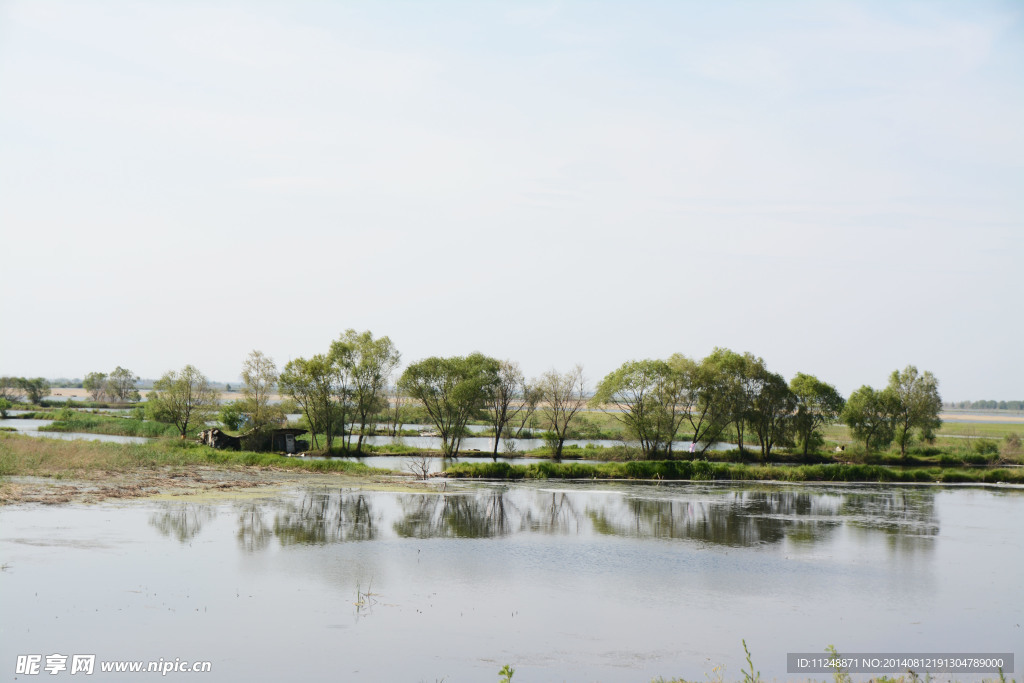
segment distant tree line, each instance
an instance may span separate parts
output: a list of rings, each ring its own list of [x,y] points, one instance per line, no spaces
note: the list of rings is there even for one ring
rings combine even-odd
[[[991,400],[980,400],[976,401],[968,401],[952,402],[948,404],[951,407],[960,409],[983,410],[1001,410],[1024,411],[1024,400],[999,401]]]

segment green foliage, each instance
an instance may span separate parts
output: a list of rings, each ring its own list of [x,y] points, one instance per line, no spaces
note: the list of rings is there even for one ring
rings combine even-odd
[[[555,453],[559,446],[559,436],[555,431],[548,430],[541,433],[540,437],[544,442],[549,455]]]
[[[233,431],[239,430],[244,423],[246,419],[244,408],[244,403],[240,401],[233,401],[222,404],[219,411],[218,418],[225,429]]]
[[[0,418],[7,418],[7,412],[12,406],[11,402],[6,398],[0,397]]]
[[[830,644],[826,649],[834,663],[833,667],[834,673],[834,683],[852,683],[852,679],[849,674],[848,670],[838,665],[838,661],[842,659],[842,655],[837,650],[834,645]]]
[[[793,418],[798,404],[797,396],[792,392],[782,376],[768,371],[762,362],[751,367],[752,386],[748,391],[748,407],[745,414],[745,418],[757,436],[761,449],[762,460],[767,462],[773,447],[777,445],[786,446],[791,445],[794,426]]]
[[[284,423],[284,415],[279,406],[270,405],[269,398],[278,380],[278,373],[274,360],[257,350],[252,350],[244,361],[241,376],[245,384],[243,390],[243,399],[238,406],[246,419],[253,432],[252,442],[261,444],[267,442],[263,432],[268,428]],[[235,417],[229,411],[228,418]],[[221,412],[223,422],[224,408]]]
[[[309,359],[297,358],[287,363],[281,373],[279,379],[281,390],[290,396],[300,407],[306,418],[307,425],[312,435],[312,444],[314,449],[318,448],[317,434],[325,434],[326,447],[329,451],[333,445],[334,425],[340,416],[342,425],[344,425],[344,416],[333,401],[334,383],[338,376],[338,368],[331,358],[322,354],[318,354]]]
[[[441,438],[444,457],[457,457],[460,446],[463,430],[470,419],[479,415],[490,396],[500,367],[500,362],[478,353],[463,357],[431,357],[410,365],[404,372],[398,382],[399,388],[408,395],[422,404]]]
[[[893,371],[886,391],[892,395],[894,437],[900,448],[901,455],[905,456],[914,431],[917,430],[922,440],[930,441],[942,424],[939,414],[942,408],[942,402],[938,390],[938,381],[929,371],[919,375],[916,367],[909,365],[902,371]]]
[[[698,444],[698,455],[704,455],[715,441],[719,440],[733,419],[735,399],[735,391],[727,363],[731,351],[716,348],[712,354],[703,359],[699,363],[678,354],[672,356],[668,363],[677,365],[684,378],[686,403],[683,413],[691,428],[691,440]]]
[[[989,439],[978,439],[971,442],[971,450],[978,455],[986,455],[997,456],[999,453],[999,445],[996,441]]]
[[[13,403],[18,403],[23,395],[23,386],[24,378],[4,376],[0,378],[0,398],[6,399]]]
[[[660,451],[667,451],[674,440],[683,417],[683,408],[686,403],[686,376],[681,365],[659,360],[627,361],[598,384],[591,404],[609,407],[612,415],[624,425],[628,436],[638,441],[645,457],[650,457]]]
[[[156,438],[177,435],[179,430],[173,425],[157,422],[92,414],[79,413],[68,408],[64,408],[57,413],[56,420],[48,426],[40,427],[40,431],[87,433]]]
[[[386,407],[387,398],[384,392],[394,370],[398,366],[401,356],[388,336],[375,339],[369,330],[358,334],[350,328],[331,346],[331,356],[344,365],[345,373],[351,380],[352,407],[360,426],[356,449],[357,453],[361,450],[364,437],[368,434],[368,427],[376,414]]]
[[[511,665],[507,664],[499,671],[499,683],[511,683],[515,670]]]
[[[821,447],[824,442],[822,431],[824,427],[833,423],[838,419],[845,406],[845,401],[835,387],[820,380],[815,376],[802,373],[797,373],[790,383],[790,389],[797,399],[797,409],[793,425],[797,443],[801,446],[804,456]]]
[[[25,395],[28,402],[33,404],[40,405],[43,398],[51,393],[50,383],[44,378],[39,377],[32,379],[20,378],[21,388]]]
[[[751,654],[746,644],[745,639],[743,639],[742,642],[746,657],[747,669],[741,669],[744,679],[744,683],[759,683],[760,679],[760,672],[754,670]]]
[[[459,463],[449,466],[445,471],[449,477],[507,479],[625,479],[719,481],[770,480],[801,482],[893,482],[1024,483],[1024,471],[1003,469],[981,470],[893,467],[859,464],[835,464],[788,466],[753,466],[745,464],[715,463],[704,461],[639,461],[593,464],[543,462],[526,465],[510,465],[506,463]]]
[[[586,403],[585,382],[582,366],[578,364],[565,373],[560,373],[553,369],[543,374],[538,383],[543,406],[542,411],[550,428],[557,436],[552,455],[555,460],[561,459],[563,445],[570,432],[575,419]]]
[[[855,438],[863,442],[866,452],[887,446],[891,443],[895,435],[895,418],[898,398],[889,390],[877,391],[866,384],[853,393],[848,400],[841,416],[843,422],[849,427]]]
[[[218,407],[218,392],[210,383],[208,379],[193,366],[187,365],[180,371],[167,372],[155,382],[147,403],[147,408],[156,420],[175,425],[183,439],[189,432],[189,428],[203,425],[208,420],[216,415]]]
[[[107,392],[116,400],[121,402],[130,401],[140,401],[140,393],[136,387],[139,377],[129,370],[119,366],[113,371],[112,371],[107,379]]]
[[[208,465],[234,467],[267,467],[318,472],[340,472],[365,475],[389,472],[346,460],[313,460],[283,457],[275,454],[213,449],[190,440],[167,439],[137,444],[103,443],[88,441],[56,441],[15,435],[0,434],[0,472],[15,475],[48,474],[90,470],[117,471],[135,471],[140,469],[170,466]]]
[[[83,380],[83,388],[88,391],[93,401],[101,401],[105,398],[107,390],[107,374],[100,372],[89,372]]]

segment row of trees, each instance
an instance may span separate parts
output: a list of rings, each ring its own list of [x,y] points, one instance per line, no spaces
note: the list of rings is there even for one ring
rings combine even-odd
[[[82,383],[82,387],[89,392],[91,398],[95,401],[104,401],[108,399],[121,402],[138,402],[141,397],[137,385],[140,378],[129,370],[118,366],[115,370],[109,373],[93,372],[88,373]]]
[[[806,455],[823,443],[823,428],[842,419],[869,450],[897,441],[903,455],[915,431],[928,440],[941,423],[938,418],[941,402],[934,377],[911,366],[893,373],[885,390],[862,387],[846,401],[833,386],[802,372],[789,381],[769,370],[761,357],[719,348],[699,361],[677,353],[665,360],[630,360],[604,378],[590,397],[581,365],[563,373],[552,370],[528,382],[517,363],[476,353],[464,356],[426,358],[408,366],[394,385],[391,379],[402,358],[390,339],[349,329],[322,354],[291,360],[279,373],[272,359],[255,350],[243,362],[244,399],[231,406],[235,427],[246,426],[246,433],[257,442],[266,430],[284,423],[284,412],[269,400],[275,390],[293,399],[309,423],[313,447],[331,449],[339,435],[344,448],[361,452],[366,437],[374,432],[382,415],[394,435],[401,431],[401,406],[412,401],[422,406],[441,439],[444,456],[457,457],[468,422],[485,418],[493,430],[495,458],[500,438],[518,438],[535,414],[541,415],[554,458],[559,459],[581,411],[588,405],[605,410],[621,422],[627,437],[638,442],[645,457],[673,456],[673,444],[682,432],[690,434],[692,454],[699,455],[734,432],[742,450],[752,434],[765,461],[776,447],[797,445]],[[178,372],[168,372],[155,383],[146,408],[153,418],[176,425],[183,436],[218,412],[218,391],[193,365]],[[90,373],[90,385],[119,398],[118,387],[133,387],[138,378],[120,367],[109,375]]]
[[[908,366],[902,371],[893,371],[886,389],[876,390],[866,384],[851,394],[841,418],[856,438],[864,443],[866,451],[887,447],[895,440],[903,457],[907,455],[907,448],[916,433],[922,440],[931,441],[942,423],[939,417],[942,403],[938,390],[938,380],[929,372],[919,373],[916,367]]]
[[[50,383],[45,378],[5,377],[0,377],[0,400],[5,400],[11,403],[16,403],[24,400],[34,404],[39,404],[51,391]]]
[[[430,357],[409,366],[398,380],[398,390],[423,405],[442,441],[442,450],[445,457],[454,457],[458,455],[466,425],[472,419],[485,418],[495,434],[492,456],[496,458],[500,438],[518,438],[531,418],[540,406],[550,429],[548,435],[555,460],[560,459],[573,420],[586,403],[585,382],[582,367],[578,365],[566,373],[559,373],[553,370],[532,381],[527,381],[518,364],[509,360],[499,360],[477,353],[462,357]]]
[[[591,403],[606,409],[622,423],[628,435],[638,441],[645,456],[649,458],[658,453],[672,454],[673,444],[684,425],[688,427],[695,454],[703,454],[732,427],[742,450],[747,432],[756,435],[763,459],[767,459],[774,447],[799,443],[805,454],[822,443],[821,429],[838,418],[845,402],[835,388],[813,376],[800,373],[789,383],[780,375],[769,370],[762,359],[749,353],[740,354],[728,349],[716,348],[710,355],[698,361],[677,353],[666,360],[629,361],[600,381]]]
[[[914,435],[930,441],[941,424],[939,415],[942,405],[936,378],[929,372],[921,373],[913,366],[892,373],[888,386],[880,392],[863,385],[846,402],[834,387],[809,374],[798,373],[788,384],[781,375],[769,371],[762,358],[718,348],[699,362],[677,354],[666,360],[629,361],[605,378],[598,386],[592,402],[613,411],[631,437],[637,440],[647,458],[661,452],[672,453],[672,444],[683,424],[687,424],[697,451],[703,454],[731,426],[735,431],[742,451],[746,433],[754,433],[765,461],[774,447],[798,445],[805,456],[823,443],[823,427],[842,420],[867,450],[889,446],[895,439],[904,458]]]

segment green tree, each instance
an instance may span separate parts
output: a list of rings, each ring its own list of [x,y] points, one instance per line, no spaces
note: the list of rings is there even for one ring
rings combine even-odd
[[[38,405],[44,397],[49,395],[51,390],[49,382],[44,378],[39,377],[31,379],[21,378],[21,389],[25,394],[28,402],[34,404]]]
[[[83,380],[83,388],[88,391],[93,401],[100,401],[104,399],[107,391],[107,374],[99,372],[89,372]]]
[[[790,389],[797,398],[797,411],[794,421],[795,434],[804,456],[808,456],[811,449],[819,447],[824,442],[821,432],[824,427],[835,422],[844,409],[845,401],[835,387],[820,380],[812,375],[797,373],[790,383]]]
[[[685,405],[684,416],[689,423],[693,434],[692,439],[697,446],[698,454],[704,454],[721,436],[732,420],[734,409],[734,388],[732,378],[718,358],[713,354],[698,362],[681,355],[673,356],[669,363],[674,362],[683,376]]]
[[[244,408],[241,401],[233,401],[222,404],[219,411],[218,418],[225,428],[232,431],[237,431],[241,427],[245,420]]]
[[[895,398],[895,411],[894,415],[895,439],[899,446],[902,458],[906,456],[906,450],[913,437],[913,430],[918,430],[923,440],[930,440],[934,438],[934,432],[943,425],[939,415],[942,408],[942,401],[938,391],[938,382],[931,372],[918,373],[917,367],[909,365],[902,371],[892,371],[887,389]]]
[[[399,388],[423,405],[441,438],[444,457],[457,457],[465,427],[469,419],[481,411],[489,398],[499,369],[499,361],[479,353],[463,357],[430,357],[407,367],[399,381]]]
[[[553,435],[551,439],[553,459],[557,462],[561,460],[564,443],[568,436],[573,420],[586,403],[585,381],[581,364],[563,374],[551,369],[542,376],[539,383],[541,389],[543,405],[542,410],[548,422]]]
[[[328,451],[332,448],[335,422],[338,416],[333,398],[336,379],[336,366],[327,355],[318,354],[309,359],[297,358],[288,362],[280,374],[279,383],[281,390],[293,399],[305,414],[311,434],[311,441],[314,449],[319,448],[317,434],[325,434],[326,447]]]
[[[866,385],[856,390],[848,399],[840,418],[851,430],[855,438],[863,442],[867,453],[874,449],[886,447],[892,442],[895,434],[895,417],[898,399],[888,390],[877,391]]]
[[[659,452],[671,453],[671,448],[683,416],[681,408],[685,401],[684,365],[680,365],[676,356],[676,367],[670,362],[659,360],[628,361],[607,376],[598,384],[591,402],[609,409],[612,416],[623,424],[627,434],[638,441],[646,459]]]
[[[12,406],[11,402],[6,398],[0,396],[0,418],[7,419],[7,412]]]
[[[781,375],[768,371],[762,362],[752,367],[753,380],[752,385],[757,389],[750,397],[750,402],[746,412],[746,419],[757,436],[761,451],[761,459],[766,462],[770,456],[772,448],[777,445],[787,445],[792,443],[791,437],[794,424],[794,416],[797,406],[797,398]]]
[[[23,395],[23,378],[15,377],[6,377],[0,377],[0,397],[15,403],[20,401]]]
[[[499,440],[504,436],[510,435],[510,426],[520,421],[520,414],[526,411],[531,411],[531,389],[528,385],[518,363],[510,360],[504,360],[499,363],[494,385],[489,393],[486,407],[490,424],[494,434],[492,460],[497,461]],[[532,409],[536,408],[536,400],[532,401]]]
[[[278,381],[277,367],[272,358],[254,349],[244,360],[241,375],[244,383],[242,407],[251,428],[249,442],[250,448],[266,443],[264,433],[270,427],[281,424],[284,419],[283,412],[270,403],[270,397]]]
[[[351,428],[349,428],[350,416],[354,410],[354,385],[353,372],[356,364],[355,351],[352,344],[343,337],[333,342],[326,357],[330,364],[330,381],[331,395],[333,403],[332,410],[333,417],[332,422],[337,425],[342,437],[343,449],[348,450],[351,445]]]
[[[750,421],[751,413],[769,375],[764,360],[748,352],[740,354],[729,349],[716,347],[704,362],[713,368],[718,377],[717,400],[728,405],[729,422],[734,426],[740,451],[744,450],[744,438],[745,428]]]
[[[123,402],[128,401],[140,401],[140,393],[136,387],[139,377],[135,375],[129,370],[118,366],[109,376],[107,380],[108,392],[115,400]]]
[[[187,365],[180,371],[167,372],[155,382],[148,398],[147,404],[152,416],[159,421],[175,425],[183,439],[188,435],[191,426],[193,430],[203,427],[206,421],[217,415],[219,396],[219,392],[212,386],[207,377],[191,365]]]
[[[387,400],[385,390],[393,372],[400,362],[401,356],[388,336],[375,339],[369,330],[358,334],[350,328],[337,341],[339,362],[345,364],[346,375],[351,378],[351,396],[354,416],[359,422],[359,435],[356,446],[356,452],[360,454],[365,436],[373,429],[372,422],[377,414],[385,409]]]

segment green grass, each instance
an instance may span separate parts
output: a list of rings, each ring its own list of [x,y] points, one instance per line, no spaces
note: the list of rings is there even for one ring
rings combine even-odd
[[[971,437],[985,437],[999,439],[1014,433],[1024,436],[1024,421],[1017,423],[995,422],[985,422],[963,423],[944,422],[936,434],[940,441],[958,442],[964,439],[943,439],[942,437],[958,436]],[[852,442],[853,438],[848,427],[841,424],[827,426],[824,430],[823,434],[826,439],[837,442]]]
[[[388,471],[370,468],[360,463],[342,460],[309,460],[301,458],[288,458],[270,453],[218,450],[187,440],[166,439],[140,444],[131,444],[54,440],[12,434],[0,433],[0,475],[26,475],[59,476],[93,472],[123,472],[156,467],[201,465],[231,467],[267,467],[318,472],[343,472],[353,474],[374,474]]]
[[[87,414],[62,410],[49,416],[57,418],[53,424],[41,427],[39,431],[68,432],[76,432],[127,436],[150,437],[174,437],[180,434],[175,426],[157,422],[93,414]]]
[[[607,479],[723,481],[728,480],[771,480],[801,482],[838,482],[1001,483],[1024,484],[1024,470],[990,469],[895,468],[877,465],[858,465],[836,464],[785,466],[756,466],[741,464],[673,460],[669,461],[637,461],[617,463],[585,464],[568,462],[558,463],[535,463],[527,465],[511,465],[507,463],[456,463],[447,468],[446,473],[450,477],[501,479]]]

